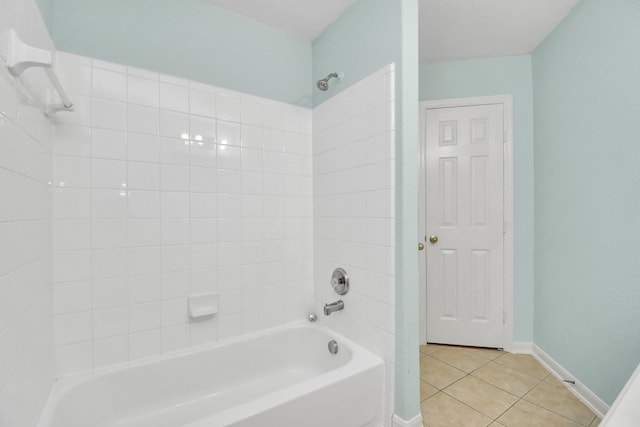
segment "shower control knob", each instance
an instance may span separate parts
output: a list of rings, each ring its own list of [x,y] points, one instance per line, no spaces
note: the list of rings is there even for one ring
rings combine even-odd
[[[348,292],[349,288],[349,279],[347,274],[345,270],[341,268],[336,268],[333,273],[330,281],[331,285],[336,293],[340,295],[344,295]]]

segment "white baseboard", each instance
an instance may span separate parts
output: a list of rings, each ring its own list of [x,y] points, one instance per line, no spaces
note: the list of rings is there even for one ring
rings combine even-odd
[[[609,410],[609,406],[594,393],[572,375],[556,361],[538,346],[534,344],[532,355],[548,370],[557,378],[579,399],[595,413],[601,420]],[[562,380],[570,380],[575,381],[575,384],[565,382]]]
[[[505,346],[504,350],[511,353],[520,354],[532,354],[533,350],[533,342],[510,342]]]
[[[421,414],[419,414],[407,421],[395,414],[394,414],[392,418],[392,427],[421,427],[423,426]]]

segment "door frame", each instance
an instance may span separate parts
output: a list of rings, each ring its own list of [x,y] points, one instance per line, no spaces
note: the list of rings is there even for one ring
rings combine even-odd
[[[419,181],[418,185],[419,199],[419,209],[418,242],[426,244],[426,199],[425,176],[426,154],[426,110],[431,109],[488,105],[503,104],[504,123],[503,176],[504,194],[503,199],[504,231],[503,235],[504,253],[503,273],[504,271],[503,308],[504,312],[503,347],[507,352],[515,349],[513,340],[514,324],[514,238],[513,163],[513,95],[503,95],[421,101],[419,105],[420,134],[419,149]],[[419,254],[419,336],[421,344],[425,344],[427,340],[426,325],[427,321],[426,302],[426,249]]]

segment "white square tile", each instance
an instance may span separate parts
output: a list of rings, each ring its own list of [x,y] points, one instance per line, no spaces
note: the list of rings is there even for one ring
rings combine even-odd
[[[158,328],[161,326],[161,320],[162,302],[153,302],[151,303],[147,303],[131,305],[129,308],[129,332],[135,332]]]
[[[120,102],[96,98],[92,98],[92,105],[91,116],[92,118],[91,123],[92,127],[123,131],[126,130],[127,120],[127,106],[124,102]]]
[[[191,243],[215,243],[217,240],[217,233],[216,220],[213,218],[194,218],[190,220]]]
[[[147,191],[133,190],[128,193],[128,214],[129,218],[160,218],[160,193],[157,191]]]
[[[98,68],[94,68],[92,78],[92,96],[96,97],[109,99],[119,101],[126,101],[127,93],[127,86],[126,75],[120,72],[114,72]]]
[[[240,122],[240,97],[236,94],[225,91],[225,92],[216,92],[216,104],[217,116],[219,119],[236,122]]]
[[[128,346],[129,340],[127,335],[118,336],[93,340],[93,363],[94,369],[126,362],[128,360],[129,352]]]
[[[146,275],[129,276],[128,280],[129,294],[129,304],[138,304],[148,302],[152,302],[161,300],[161,274],[148,274]]]
[[[65,345],[56,346],[56,362],[57,368],[55,373],[59,376],[68,375],[91,370],[92,366],[92,346],[90,341],[86,341]]]
[[[272,151],[283,152],[284,148],[285,134],[283,131],[276,129],[269,129],[265,128],[263,131],[263,145],[265,150]]]
[[[242,312],[242,333],[249,333],[261,330],[263,329],[263,310],[253,310],[255,311]]]
[[[239,170],[242,168],[242,164],[241,151],[240,147],[231,146],[227,145],[217,144],[217,167],[221,169],[226,169]]]
[[[128,269],[129,275],[139,275],[156,273],[160,273],[162,269],[161,247],[137,247],[135,248],[129,248],[127,252],[128,262]]]
[[[284,112],[281,104],[277,102],[271,101],[266,101],[263,107],[263,125],[265,128],[278,129],[282,130],[284,125]]]
[[[216,180],[218,193],[238,194],[242,192],[242,174],[240,171],[219,169],[217,172],[217,178]],[[193,171],[195,168],[192,171],[192,183],[193,181]]]
[[[190,116],[190,138],[193,143],[216,143],[216,120],[210,118],[195,116]]]
[[[176,245],[174,246],[163,246],[161,251],[162,259],[162,263],[161,264],[163,273],[187,270],[190,268],[190,246],[180,246]]]
[[[162,191],[179,192],[189,192],[190,169],[186,166],[166,165],[161,165],[161,187]]]
[[[187,140],[189,139],[189,116],[186,114],[172,111],[160,110],[160,135],[162,136]]]
[[[128,102],[131,104],[138,104],[158,108],[159,106],[159,81],[136,76],[130,75],[128,77]]]
[[[126,247],[127,243],[127,223],[125,219],[96,219],[92,221],[91,234],[92,238],[91,243],[93,249],[116,248]]]
[[[189,111],[189,93],[187,88],[183,86],[180,86],[162,82],[160,84],[160,108],[162,109],[183,112],[185,113]]]
[[[237,123],[229,122],[221,120],[217,120],[217,135],[216,142],[221,145],[241,146],[241,126]]]
[[[57,56],[55,66],[56,72],[62,86],[69,95],[82,95],[87,96],[91,95],[91,85],[92,87],[91,74],[92,71],[90,66],[80,64],[69,61],[61,60],[60,56]]]
[[[129,334],[129,356],[130,360],[134,360],[161,354],[162,350],[162,344],[161,342],[162,338],[160,329],[153,329],[140,332]]]
[[[53,221],[53,247],[54,251],[65,250],[70,250],[89,249],[91,244],[90,220],[86,219],[61,219]]]
[[[166,272],[161,274],[161,289],[162,299],[169,299],[182,297],[186,297],[189,292],[190,282],[189,271],[174,271],[172,272]]]
[[[190,328],[189,324],[180,324],[162,328],[162,351],[164,353],[189,347],[190,343]]]
[[[91,204],[91,214],[93,218],[126,218],[127,214],[127,206],[128,192],[122,189],[121,190],[109,189],[93,189],[90,194]]]
[[[90,340],[92,336],[92,317],[90,311],[72,313],[55,315],[55,336],[57,345],[61,345]]]
[[[160,168],[159,164],[129,161],[128,164],[128,188],[135,190],[160,190]]]
[[[159,122],[159,111],[155,108],[130,104],[128,107],[128,117],[127,128],[128,132],[140,133],[143,134],[158,135],[160,123]]]
[[[53,217],[62,219],[69,218],[87,218],[90,216],[91,198],[91,192],[86,189],[60,188],[55,188],[53,191]]]
[[[183,218],[164,218],[162,221],[162,245],[184,245],[190,243],[190,220]]]
[[[106,129],[97,129],[93,129],[92,137],[91,154],[93,158],[123,160],[127,160],[127,138],[125,132]]]
[[[166,164],[189,166],[190,161],[190,142],[184,139],[168,138],[164,137],[161,138],[160,151],[160,155],[161,163]]]
[[[162,326],[165,327],[180,324],[186,324],[189,320],[187,304],[187,297],[181,298],[162,300]]]
[[[199,244],[191,246],[191,260],[190,269],[203,269],[212,268],[216,267],[217,257],[217,244]]]
[[[55,156],[53,168],[54,176],[54,185],[60,187],[75,187],[86,188],[90,186],[91,180],[90,160],[86,158],[82,157]]]
[[[210,91],[204,91],[195,89],[191,89],[189,92],[190,114],[214,118],[216,116],[215,111],[215,94]]]
[[[242,218],[242,199],[240,195],[226,194],[228,195],[218,195],[217,200],[217,209],[218,217],[223,218]]]
[[[89,279],[91,275],[91,262],[90,264],[91,254],[89,250],[75,250],[71,251],[65,251],[55,252],[53,257],[54,261],[54,282],[64,282],[79,281]]]
[[[127,153],[129,161],[140,161],[158,163],[160,160],[160,149],[159,138],[155,135],[139,134],[130,132],[128,135],[128,140]]]
[[[215,144],[199,142],[191,142],[189,153],[191,166],[201,167],[216,168],[216,146]]]
[[[215,342],[217,339],[217,320],[214,316],[214,318],[206,319],[198,321],[192,322],[190,324],[191,345],[195,346],[212,342]]]
[[[223,267],[238,265],[242,264],[242,242],[218,242],[218,247],[217,256],[218,254],[217,265]]]
[[[262,128],[257,126],[247,125],[241,125],[241,143],[242,147],[257,149],[263,149],[262,134]]]
[[[55,314],[63,314],[91,310],[91,285],[89,281],[77,281],[79,282],[59,283],[55,284],[54,299],[54,310]]]
[[[98,159],[93,159],[91,163],[92,167],[92,186],[96,188],[127,189],[127,175],[126,162],[118,160]]]
[[[218,339],[222,339],[231,338],[238,335],[242,334],[242,313],[233,313],[231,314],[221,314],[218,318]]]
[[[114,278],[92,279],[92,302],[94,310],[120,306],[124,306],[128,304],[128,285],[125,277],[114,277]]]
[[[214,292],[218,290],[217,277],[218,269],[214,268],[204,268],[206,269],[191,270],[191,282],[188,293],[193,294],[198,294]]]
[[[190,198],[188,192],[167,192],[163,191],[161,194],[161,214],[162,218],[186,218],[190,216]]]
[[[207,193],[211,193],[216,192],[217,184],[217,175],[215,169],[208,168],[190,167],[190,191],[200,193],[200,192]]]
[[[94,339],[98,339],[107,337],[111,337],[128,333],[128,308],[120,306],[122,307],[114,307],[96,310],[93,313],[93,335]]]
[[[72,125],[66,125],[58,123],[53,128],[54,137],[53,152],[57,155],[64,155],[88,157],[91,152],[91,128],[89,127]]]
[[[231,290],[229,291],[220,292],[219,297],[219,312],[222,316],[222,314],[227,314],[238,313],[242,311],[242,290]]]
[[[125,276],[127,272],[127,256],[126,249],[122,248],[115,248],[111,249],[96,249],[91,252],[91,268],[92,278],[97,279],[101,278]]]
[[[212,217],[216,217],[218,213],[217,195],[213,193],[190,193],[190,213],[192,218]]]
[[[236,241],[238,242],[242,240],[242,219],[238,218],[218,218],[217,221],[217,229],[219,230],[218,237],[218,241],[223,242],[229,242]]]
[[[273,173],[283,173],[283,152],[276,152],[264,151],[263,155],[264,167],[264,172]]]
[[[242,172],[241,177],[241,190],[243,194],[263,194],[263,174],[260,172]],[[236,177],[237,180],[237,176],[241,174],[235,171]]]
[[[159,246],[161,243],[161,227],[160,219],[129,219],[127,229],[127,244],[129,247],[150,246]]]
[[[247,97],[241,97],[241,119],[243,124],[246,124],[260,126],[262,125],[262,104],[258,102],[254,99],[247,99]]]

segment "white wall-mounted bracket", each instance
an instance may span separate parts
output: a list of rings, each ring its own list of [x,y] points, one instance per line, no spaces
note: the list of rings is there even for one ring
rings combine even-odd
[[[46,73],[51,84],[59,96],[61,104],[52,104],[46,100],[38,99],[35,100],[37,104],[42,105],[45,114],[49,116],[59,111],[73,111],[73,104],[67,96],[56,75],[53,70],[53,57],[52,52],[32,46],[21,40],[15,30],[11,29],[5,33],[6,47],[6,61],[9,72],[18,79],[20,80],[26,70],[30,68],[40,68]],[[31,87],[23,82],[24,85],[34,98],[37,98],[35,91],[29,90]]]

